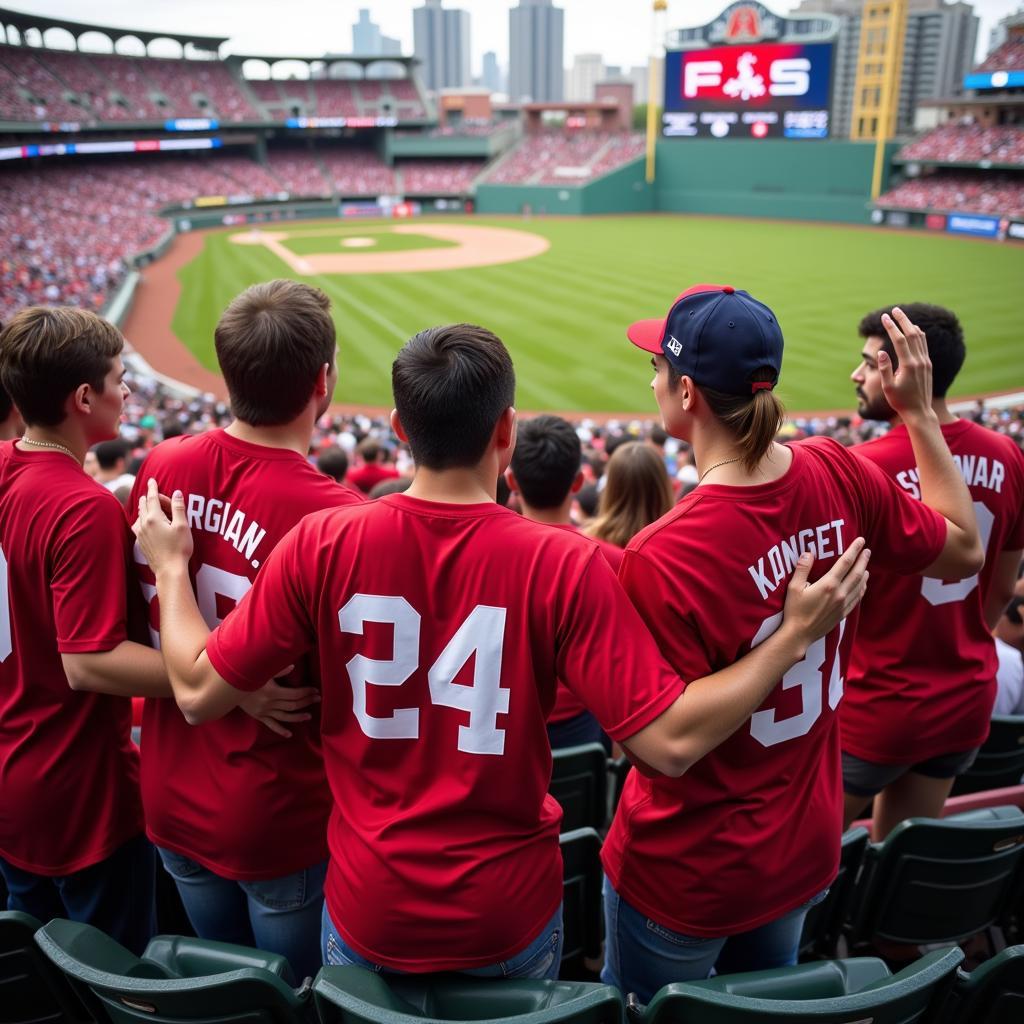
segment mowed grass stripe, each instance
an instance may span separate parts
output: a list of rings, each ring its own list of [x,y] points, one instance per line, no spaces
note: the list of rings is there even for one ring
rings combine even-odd
[[[959,312],[967,330],[969,357],[953,393],[1003,390],[1024,385],[1016,295],[1024,275],[1024,247],[883,231],[861,231],[811,224],[784,224],[665,215],[657,216],[522,221],[514,218],[469,218],[451,222],[526,230],[548,237],[552,248],[534,260],[462,271],[388,275],[334,275],[311,279],[334,298],[344,367],[338,398],[378,405],[390,403],[389,372],[394,353],[405,338],[427,325],[463,320],[482,323],[506,339],[517,363],[520,406],[603,411],[651,409],[645,356],[627,344],[623,329],[636,318],[661,315],[679,290],[697,281],[717,281],[745,287],[777,309],[788,342],[781,394],[791,408],[849,408],[852,404],[849,376],[861,344],[855,327],[865,312],[882,304],[917,299],[943,302]],[[287,268],[264,249],[234,246],[223,233],[209,236],[202,255],[181,273],[185,288],[174,329],[212,367],[212,327],[224,305],[248,283],[287,273]],[[389,231],[390,223],[291,224],[296,232],[323,231],[326,251],[336,251],[329,238]]]

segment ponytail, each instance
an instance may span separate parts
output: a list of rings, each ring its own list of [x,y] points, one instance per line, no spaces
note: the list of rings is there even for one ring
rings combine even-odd
[[[744,467],[752,473],[770,449],[784,421],[785,407],[770,388],[758,389],[748,396],[738,396],[703,388],[701,391],[711,411],[736,438],[737,445]],[[766,367],[754,372],[751,379],[752,383],[763,381],[773,382],[776,376],[775,371]]]

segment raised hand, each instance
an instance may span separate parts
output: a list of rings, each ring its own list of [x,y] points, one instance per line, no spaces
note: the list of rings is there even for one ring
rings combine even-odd
[[[882,323],[892,343],[897,357],[898,367],[894,370],[892,361],[884,350],[879,351],[877,358],[883,393],[890,407],[903,418],[927,412],[931,409],[932,393],[932,369],[924,332],[910,321],[906,315],[899,307],[895,307],[891,315],[883,314]]]

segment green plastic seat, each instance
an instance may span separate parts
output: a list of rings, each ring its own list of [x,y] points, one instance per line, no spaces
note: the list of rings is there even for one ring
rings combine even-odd
[[[706,981],[671,984],[660,990],[642,1014],[642,1024],[749,1024],[766,1021],[794,1021],[820,1024],[912,1024],[931,1020],[937,1008],[943,1005],[963,957],[961,949],[935,951],[892,977],[882,960],[867,958],[801,964],[794,967],[717,977]]]
[[[990,927],[1003,914],[1011,898],[1016,877],[1024,864],[1024,815],[1017,807],[996,807],[973,811],[943,819],[911,818],[897,826],[882,843],[867,845],[863,868],[854,890],[851,938],[852,943],[883,941],[915,945],[959,942]]]
[[[820,903],[810,909],[805,919],[799,950],[801,959],[813,956],[834,958],[844,922],[848,916],[854,891],[854,884],[868,844],[869,834],[866,828],[858,827],[844,833],[842,840],[840,867],[836,878],[829,890],[828,896]]]
[[[135,1024],[142,1021],[158,1021],[162,1024],[302,1024],[310,1004],[308,984],[296,992],[289,983],[290,970],[284,957],[234,945],[181,937],[158,936],[152,940],[140,959],[95,927],[58,918],[38,930],[34,940],[52,963],[63,972],[77,991],[89,994],[97,1000],[112,1024]]]
[[[92,1009],[86,1007],[64,977],[39,950],[33,939],[41,924],[28,914],[4,910],[0,915],[0,1024],[84,1024],[95,1019]]]
[[[628,758],[624,756],[616,759],[609,759],[607,763],[611,791],[609,795],[609,824],[616,811],[623,792],[627,776],[632,766]]]
[[[560,844],[563,861],[563,926],[564,938],[562,958],[563,974],[573,976],[582,971],[584,958],[595,959],[600,956],[603,936],[603,918],[602,895],[603,872],[600,859],[601,839],[593,828],[584,828],[561,834]]]
[[[553,766],[549,791],[563,809],[562,831],[566,832],[588,827],[600,830],[604,828],[607,815],[607,757],[604,749],[598,742],[559,749],[552,752]]]
[[[938,1019],[939,1024],[1020,1024],[1024,1019],[1024,944],[1006,948],[968,974],[960,969],[954,991]]]
[[[458,975],[408,976],[391,975],[385,976],[354,967],[324,967],[313,984],[315,1005],[322,1024],[411,1024],[455,1022],[507,1022],[511,1024],[622,1024],[623,1004],[619,991],[609,986],[584,982],[476,979]]]
[[[991,721],[990,733],[971,768],[955,780],[952,791],[954,796],[1019,785],[1024,775],[1024,716],[994,716]]]

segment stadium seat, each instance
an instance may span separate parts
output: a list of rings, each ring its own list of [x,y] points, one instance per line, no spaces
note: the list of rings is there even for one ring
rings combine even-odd
[[[1015,879],[1024,862],[1024,815],[1017,807],[999,807],[973,811],[943,819],[911,818],[897,826],[882,843],[867,845],[863,868],[854,890],[851,939],[852,943],[882,941],[914,945],[961,941],[990,927],[1003,913],[1013,890]]]
[[[151,941],[140,959],[96,928],[58,918],[38,930],[35,940],[46,956],[67,976],[75,990],[95,997],[112,1024],[131,1024],[156,1020],[167,1024],[301,1024],[309,1005],[309,983],[296,992],[286,980],[291,972],[284,957],[234,945],[180,937],[158,936]]]
[[[553,767],[549,791],[563,808],[562,832],[566,832],[588,827],[600,830],[604,828],[607,814],[606,796],[607,790],[607,755],[600,743],[592,743],[553,751]]]
[[[355,967],[324,967],[312,987],[321,1024],[422,1024],[423,1020],[435,1022],[509,1021],[515,1024],[620,1024],[623,1013],[622,995],[611,986],[582,982],[477,979],[455,975],[420,977],[390,975],[386,977]]]
[[[854,884],[870,837],[865,827],[850,828],[842,837],[841,857],[838,875],[830,888],[828,895],[823,901],[810,909],[805,920],[799,951],[802,959],[813,956],[834,957],[844,922],[848,917],[854,890]]]
[[[1019,785],[1024,775],[1024,716],[993,716],[990,733],[971,768],[955,780],[952,792],[953,796]]]
[[[585,828],[562,834],[560,841],[563,863],[563,921],[564,941],[562,957],[563,969],[567,976],[574,976],[583,971],[583,959],[595,959],[600,956],[603,934],[602,884],[603,872],[600,857],[601,840],[595,829]]]
[[[954,990],[937,1018],[937,1024],[1020,1024],[1024,1019],[1024,946],[1019,945],[1005,949],[967,974],[960,969]]]
[[[670,984],[659,991],[643,1013],[642,1024],[749,1024],[766,1021],[797,1021],[818,1024],[901,1024],[930,1020],[936,1008],[944,1003],[964,954],[957,948],[933,952],[893,976],[881,960],[865,958],[804,964],[788,968],[723,976],[697,982]]]
[[[609,822],[613,818],[623,791],[631,765],[627,757],[624,756],[616,759],[608,759],[608,773],[610,777],[611,793],[609,799]]]
[[[14,911],[2,911],[0,915],[0,1024],[85,1024],[96,1019],[92,1010],[87,1008],[72,989],[60,971],[56,970],[35,944],[34,937],[40,926],[39,921],[27,914]]]

